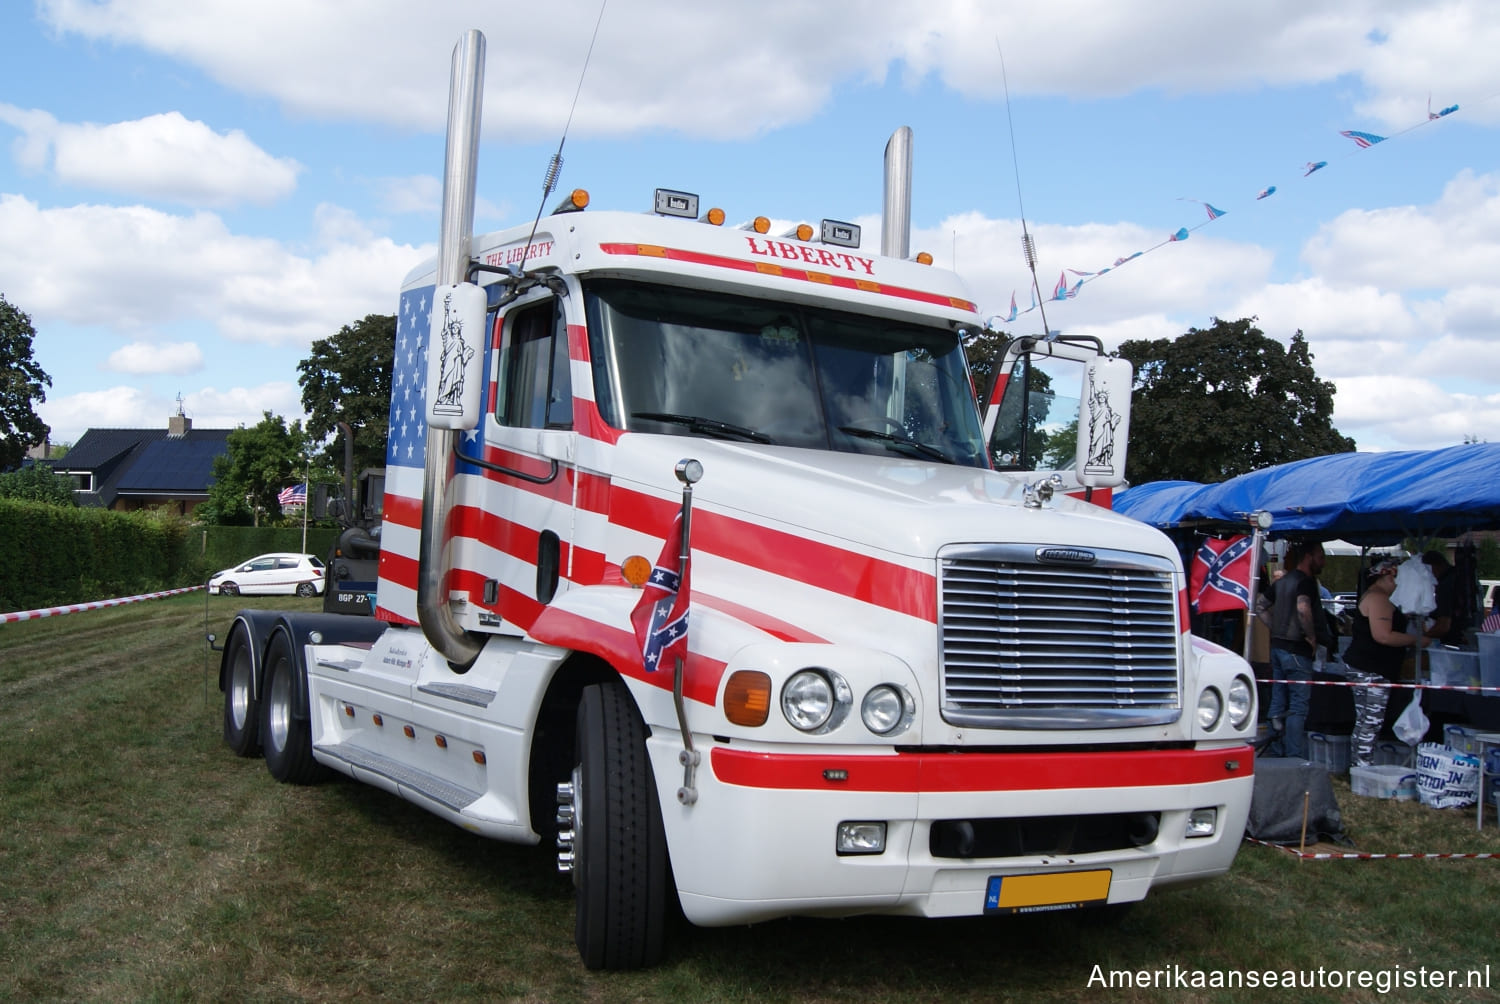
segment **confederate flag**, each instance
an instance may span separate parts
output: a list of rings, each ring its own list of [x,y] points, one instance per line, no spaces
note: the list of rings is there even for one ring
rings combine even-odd
[[[1194,612],[1201,613],[1248,608],[1251,573],[1252,539],[1246,535],[1227,539],[1206,538],[1193,559],[1190,575],[1189,594]]]
[[[642,654],[646,671],[651,672],[679,657],[686,659],[689,603],[689,569],[679,568],[682,548],[682,516],[680,510],[665,541],[659,558],[630,616]]]

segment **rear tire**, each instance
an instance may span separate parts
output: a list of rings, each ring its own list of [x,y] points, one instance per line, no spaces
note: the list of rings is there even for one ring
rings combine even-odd
[[[227,673],[224,683],[223,735],[226,743],[238,757],[252,757],[259,751],[259,729],[260,707],[255,695],[254,682],[255,665],[250,639],[245,631],[239,629],[232,634],[227,656]]]
[[[326,769],[312,757],[310,721],[295,717],[295,689],[299,684],[290,641],[284,633],[278,633],[268,649],[261,703],[261,737],[267,769],[276,780],[286,783],[311,784],[323,776]]]
[[[573,780],[575,794],[574,845],[577,858],[572,873],[576,890],[575,942],[586,968],[620,970],[648,967],[661,960],[671,879],[657,789],[645,746],[646,729],[623,683],[617,680],[584,688],[578,711]]]
[[[297,585],[295,591],[297,596],[305,598],[314,596],[316,593],[316,587],[310,582],[302,582]]]

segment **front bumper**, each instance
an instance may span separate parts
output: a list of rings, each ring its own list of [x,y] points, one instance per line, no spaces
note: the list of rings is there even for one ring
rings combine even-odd
[[[1253,757],[1249,746],[1079,753],[906,753],[866,754],[754,751],[718,744],[707,747],[696,777],[697,803],[683,807],[674,796],[682,777],[679,736],[662,731],[649,741],[679,897],[688,920],[707,926],[747,923],[788,915],[843,916],[874,913],[957,917],[984,913],[992,878],[1103,871],[1108,903],[1139,901],[1155,886],[1210,878],[1229,870],[1243,835],[1251,798]],[[986,856],[960,857],[933,833],[963,820],[999,827],[1017,819],[1042,820],[1055,828],[1112,816],[1153,816],[1159,827],[1149,843],[1076,853],[1015,848]],[[884,821],[887,841],[881,854],[840,856],[834,847],[838,824],[850,821]],[[1203,808],[1216,809],[1216,826],[1211,836],[1186,837],[1188,815]]]

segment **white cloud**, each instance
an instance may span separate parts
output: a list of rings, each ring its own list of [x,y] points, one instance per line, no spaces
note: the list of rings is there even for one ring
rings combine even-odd
[[[160,343],[134,342],[111,353],[103,365],[104,370],[137,375],[151,375],[162,374],[185,375],[203,369],[204,357],[197,344],[192,342],[178,343],[164,342]]]
[[[53,443],[75,443],[89,428],[165,429],[170,416],[177,414],[179,402],[133,386],[121,385],[101,390],[77,393],[45,402],[37,406],[37,413],[51,428],[50,438]],[[238,387],[220,391],[211,387],[183,394],[182,410],[193,422],[195,428],[222,429],[256,425],[266,411],[282,416],[289,422],[305,418],[296,384],[289,382],[272,382],[253,387]]]
[[[52,171],[61,183],[140,198],[164,200],[192,206],[222,207],[241,203],[270,204],[293,192],[301,165],[289,158],[275,158],[261,149],[240,130],[218,133],[202,122],[191,121],[174,111],[107,125],[60,123],[48,113],[0,105],[0,120],[23,131],[13,148],[17,161],[28,170],[46,170],[50,151]]]
[[[190,318],[213,323],[224,336],[242,342],[303,347],[367,313],[392,313],[400,279],[433,249],[413,248],[370,234],[338,209],[324,208],[318,215],[325,243],[310,255],[297,254],[273,240],[235,235],[213,214],[174,215],[142,207],[77,206],[47,210],[20,196],[0,195],[0,270],[8,285],[7,295],[25,306],[39,325],[49,319],[132,331]]]
[[[1112,96],[1154,89],[1180,94],[1347,79],[1362,85],[1361,101],[1368,112],[1407,125],[1416,111],[1410,105],[1437,81],[1449,86],[1440,101],[1479,101],[1500,89],[1500,64],[1491,58],[1499,30],[1485,0],[1332,0],[1311,6],[1299,0],[1224,5],[1184,0],[1141,0],[1125,6],[1066,0],[1040,6],[976,4],[968,0],[830,0],[686,5],[670,0],[638,0],[606,9],[573,123],[575,134],[618,135],[665,129],[712,137],[751,136],[814,115],[841,83],[883,80],[892,69],[908,82],[932,76],[962,93],[997,98],[1003,91],[998,45],[1004,48],[1012,93]],[[367,0],[353,19],[335,5],[217,0],[186,5],[170,0],[46,0],[39,13],[54,29],[165,53],[244,93],[270,96],[300,115],[358,118],[440,131],[448,77],[440,71],[462,30],[475,26],[487,32],[486,124],[498,134],[555,138],[566,121],[598,7],[574,6],[564,17],[580,30],[559,32],[556,6],[507,7],[500,25],[493,5],[477,0],[425,6],[394,0]],[[1478,104],[1474,116],[1500,118],[1495,105]]]

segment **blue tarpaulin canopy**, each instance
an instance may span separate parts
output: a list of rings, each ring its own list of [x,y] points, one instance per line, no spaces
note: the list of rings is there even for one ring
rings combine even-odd
[[[1272,513],[1271,537],[1297,536],[1323,540],[1340,538],[1364,545],[1392,544],[1407,538],[1454,537],[1468,530],[1500,528],[1500,444],[1478,443],[1427,451],[1334,454],[1270,467],[1215,484],[1160,482],[1133,487],[1114,496],[1114,510],[1164,529],[1209,524],[1246,528],[1250,514],[1261,509]]]

